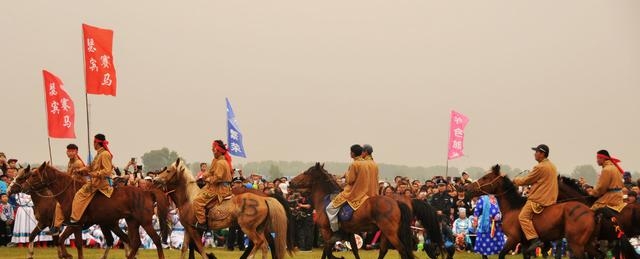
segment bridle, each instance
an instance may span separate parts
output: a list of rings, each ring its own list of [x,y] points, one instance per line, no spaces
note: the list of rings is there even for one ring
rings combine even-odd
[[[39,190],[44,188],[48,186],[56,180],[46,181],[45,180],[45,176],[44,178],[41,172],[39,175],[40,181],[38,185],[28,184],[32,187],[30,189],[38,196],[44,198],[54,198],[58,196],[67,191],[71,185],[73,185],[75,190],[75,182],[77,182],[73,179],[71,179],[71,182],[64,188],[58,193],[53,195],[44,195],[39,193]],[[45,167],[44,172],[46,172],[46,168]],[[21,184],[20,187],[22,188]]]
[[[477,180],[473,182],[477,185],[477,189],[481,192],[486,195],[488,195],[493,194],[481,189],[486,186],[492,187],[499,179],[501,179],[505,177],[501,175],[499,175],[492,180],[487,183],[481,185],[478,180]],[[506,192],[503,193],[499,195],[498,194],[494,194],[492,195],[499,196],[504,195]]]

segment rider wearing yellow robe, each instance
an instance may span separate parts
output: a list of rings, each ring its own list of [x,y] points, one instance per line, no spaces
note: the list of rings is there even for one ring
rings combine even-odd
[[[591,195],[598,198],[590,209],[595,210],[602,208],[607,207],[619,212],[624,208],[626,204],[623,199],[622,188],[624,187],[623,180],[623,171],[618,164],[619,160],[610,156],[608,150],[601,150],[597,152],[597,164],[603,167],[596,186],[590,194]]]
[[[203,230],[207,229],[205,208],[208,203],[215,199],[219,205],[225,197],[231,195],[231,186],[230,186],[232,179],[231,166],[231,158],[224,144],[221,140],[215,140],[212,145],[212,149],[214,156],[209,171],[203,174],[203,178],[206,184],[205,185],[193,201],[193,207],[197,222],[194,227]]]

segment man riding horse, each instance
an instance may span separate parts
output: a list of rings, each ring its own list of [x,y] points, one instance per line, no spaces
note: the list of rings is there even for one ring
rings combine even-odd
[[[529,253],[534,252],[537,247],[543,246],[534,227],[532,219],[535,214],[541,213],[544,208],[556,203],[558,192],[557,170],[554,164],[548,159],[549,151],[549,146],[542,144],[532,148],[535,152],[534,156],[538,163],[526,177],[515,178],[513,182],[516,186],[531,185],[527,200],[519,215],[519,221],[522,229],[526,237],[530,244],[526,252]]]
[[[348,203],[353,209],[355,212],[369,197],[368,192],[370,187],[369,182],[368,162],[366,162],[361,156],[363,152],[362,146],[356,144],[351,146],[350,151],[350,157],[354,160],[345,174],[345,181],[346,185],[343,189],[331,202],[326,208],[326,212],[328,217],[333,235],[339,230],[338,213],[341,207],[344,203]]]
[[[86,166],[78,154],[78,146],[72,143],[72,144],[67,145],[67,149],[66,153],[69,160],[67,169],[67,173],[73,177],[73,179],[80,181],[86,184],[85,178],[81,175],[76,172],[80,170]],[[54,222],[53,226],[51,230],[51,235],[59,235],[61,226],[64,221],[64,214],[59,203],[56,202]]]
[[[231,189],[230,185],[232,180],[232,175],[231,170],[232,166],[231,161],[231,157],[227,150],[224,143],[220,140],[215,140],[212,145],[212,150],[214,154],[214,158],[212,161],[210,170],[203,175],[203,178],[206,184],[201,190],[193,202],[193,207],[197,221],[193,226],[200,230],[207,230],[207,226],[205,208],[207,204],[215,199],[217,204],[221,204],[225,197],[231,195]]]
[[[598,198],[592,206],[591,209],[595,211],[602,208],[609,208],[619,213],[624,208],[626,204],[623,199],[622,189],[624,186],[622,176],[624,171],[620,167],[618,164],[619,160],[610,156],[608,150],[601,150],[597,152],[597,164],[602,167],[602,170],[595,188],[590,193],[590,195]]]
[[[80,225],[79,221],[84,213],[85,210],[95,195],[98,190],[108,198],[110,198],[113,192],[113,188],[109,184],[108,179],[111,175],[113,170],[112,160],[113,156],[108,147],[109,142],[106,139],[105,135],[101,134],[97,134],[94,138],[94,148],[97,152],[96,156],[89,167],[84,167],[81,169],[76,171],[77,174],[83,175],[88,174],[91,178],[75,195],[72,204],[72,208],[70,224],[76,226]]]
[[[372,156],[373,150],[372,146],[368,144],[364,144],[363,147],[362,157],[365,162],[367,169],[368,186],[367,196],[372,197],[379,195],[379,182],[378,178],[379,172],[378,166],[374,160]]]

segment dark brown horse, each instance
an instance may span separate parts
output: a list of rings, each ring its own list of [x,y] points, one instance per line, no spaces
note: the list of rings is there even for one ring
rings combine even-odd
[[[414,258],[413,251],[413,242],[411,230],[409,225],[412,217],[411,212],[406,204],[384,196],[376,196],[368,199],[354,212],[351,220],[346,222],[341,222],[340,230],[346,233],[354,233],[374,231],[377,227],[391,244],[396,248],[402,259],[410,259]],[[324,200],[327,195],[338,193],[340,188],[333,178],[323,167],[320,163],[316,164],[303,173],[293,178],[290,182],[290,187],[305,192],[310,192],[314,208],[318,211],[316,223],[319,228],[324,241],[324,254],[331,259],[337,258],[332,253],[332,249],[333,245],[337,240],[332,239],[332,232],[329,225],[329,221],[327,216],[324,212],[326,205]],[[384,256],[381,252],[380,256]]]
[[[614,241],[613,252],[614,255],[619,254],[628,259],[638,257],[630,243],[628,237],[640,236],[640,204],[636,203],[632,203],[626,205],[619,214],[609,209],[600,209],[596,216],[599,227],[597,233],[598,239],[603,240]],[[588,206],[592,206],[598,198],[589,195],[587,191],[580,185],[578,180],[564,176],[560,176],[558,181],[559,185],[559,193],[558,200],[561,201],[573,200],[581,202]],[[614,217],[617,225],[621,227],[622,233],[619,234],[609,218]]]
[[[255,253],[260,248],[264,259],[266,255],[268,241],[271,237],[270,233],[275,231],[276,235],[272,249],[272,257],[278,259],[284,258],[287,251],[292,256],[293,250],[294,235],[290,234],[295,222],[289,221],[290,215],[287,203],[271,197],[267,197],[264,193],[255,193],[251,191],[236,195],[220,204],[208,214],[208,224],[210,229],[219,229],[226,228],[237,222],[243,231],[247,235],[254,245],[253,249],[246,249],[241,258],[245,258]],[[193,226],[195,219],[191,203],[200,190],[191,172],[179,158],[175,163],[161,171],[154,180],[154,185],[164,187],[168,192],[169,197],[173,200],[179,210],[180,220],[185,228],[185,242],[183,246],[181,258],[184,258],[188,243],[194,244],[201,257],[216,258],[213,254],[205,255],[201,240],[201,234]]]
[[[128,255],[129,259],[134,259],[141,243],[139,232],[140,225],[152,239],[157,248],[158,258],[164,258],[160,236],[155,231],[152,225],[152,217],[154,213],[154,201],[157,205],[159,222],[166,222],[168,211],[168,200],[162,191],[155,189],[146,190],[134,187],[125,186],[114,190],[110,198],[98,192],[88,206],[79,222],[84,225],[98,224],[107,226],[111,229],[119,228],[117,224],[113,225],[120,218],[126,218],[128,229],[128,237],[130,242],[131,250]],[[76,192],[82,187],[83,183],[75,180],[67,174],[56,169],[56,168],[43,163],[38,169],[33,171],[22,187],[26,191],[40,192],[47,189],[54,193],[53,197],[60,203],[66,218],[69,218],[71,211],[71,205]],[[63,241],[73,232],[76,237],[76,245],[80,248],[78,240],[80,235],[74,233],[80,233],[81,227],[68,226],[60,236],[60,249],[59,258],[73,258],[68,253]],[[163,239],[168,235],[168,224],[160,224]],[[83,258],[82,249],[78,249],[78,258]]]
[[[36,226],[30,234],[29,240],[28,259],[33,258],[34,254],[33,242],[36,236],[45,228],[53,226],[55,214],[56,201],[51,192],[47,190],[42,193],[36,192],[30,192],[31,198],[34,204],[34,213],[35,217],[38,222]],[[101,258],[106,259],[110,249],[113,245],[114,241],[111,231],[112,231],[128,246],[129,241],[127,235],[118,227],[111,229],[105,225],[100,225],[101,229],[103,232],[107,246],[103,255]],[[16,177],[9,187],[9,194],[23,192],[22,188],[31,173],[30,166],[25,169],[20,169]],[[53,235],[53,243],[58,244],[59,235]],[[81,236],[81,232],[77,232],[76,236]],[[125,251],[125,257],[127,253],[128,247]],[[117,221],[113,223],[117,227]]]
[[[552,241],[559,240],[565,237],[576,258],[585,258],[585,251],[594,256],[599,254],[591,242],[595,227],[594,213],[584,204],[574,201],[568,201],[547,207],[541,213],[534,216],[533,222],[540,239],[544,241]],[[503,222],[503,230],[508,238],[498,258],[504,259],[506,254],[515,248],[518,243],[522,243],[525,247],[529,245],[521,229],[518,216],[527,199],[518,194],[517,188],[508,177],[504,176],[500,171],[500,165],[495,165],[490,172],[464,188],[474,196],[489,194],[495,195],[498,200]]]

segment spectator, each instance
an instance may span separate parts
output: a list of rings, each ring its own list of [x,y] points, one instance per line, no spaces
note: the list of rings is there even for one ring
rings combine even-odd
[[[14,210],[12,205],[8,203],[8,195],[5,193],[1,193],[0,196],[0,246],[6,246],[11,240],[13,231],[14,219]]]
[[[33,203],[29,194],[19,193],[14,195],[17,196],[16,201],[18,206],[16,210],[16,214],[14,223],[13,234],[11,242],[17,244],[28,243],[30,232],[34,229],[37,224],[34,213],[33,208]],[[45,235],[42,231],[39,237],[39,241],[52,241],[52,236],[48,234]]]
[[[471,203],[471,202],[467,197],[466,199],[466,194],[462,188],[460,187],[455,187],[459,190],[457,190],[457,195],[454,199],[454,206],[456,214],[460,211],[460,208],[464,208],[466,213],[467,210],[468,211],[470,212],[472,208]],[[456,215],[456,218],[460,216]]]
[[[208,167],[207,163],[200,163],[200,170],[197,175],[196,179],[198,180],[202,179],[204,175],[207,171],[207,167]]]
[[[449,218],[451,218],[451,211],[450,211],[453,206],[453,200],[447,191],[447,182],[443,179],[438,179],[438,193],[434,194],[431,200],[431,204],[436,210],[441,212],[442,215],[448,219],[448,224],[453,221]]]
[[[464,170],[461,174],[462,178],[461,180],[463,185],[469,184],[473,182],[473,181],[470,177],[468,173],[465,171]]]
[[[8,168],[18,169],[17,164],[18,160],[13,158],[8,160]]]
[[[0,175],[0,193],[5,194],[7,193],[8,185],[9,185],[8,176],[6,175]]]
[[[637,193],[634,191],[629,191],[627,194],[627,200],[626,202],[630,204],[633,203],[637,203]]]
[[[454,221],[452,231],[456,238],[456,249],[463,251],[467,250],[471,248],[471,240],[468,235],[469,231],[472,227],[472,223],[468,217],[467,219],[466,213],[466,209],[463,207],[459,207],[458,212],[459,217]]]
[[[474,216],[478,218],[477,222],[478,222],[477,236],[475,244],[474,251],[481,254],[483,259],[487,259],[487,255],[497,254],[502,250],[505,240],[501,225],[501,215],[496,198],[492,195],[482,195],[474,210]]]
[[[629,189],[634,186],[635,186],[635,184],[632,179],[631,173],[627,171],[628,172],[624,172],[623,176],[624,186],[628,189]]]
[[[388,187],[385,187],[383,192],[385,196],[390,196],[394,194],[395,193],[395,189],[391,186],[386,186]]]
[[[6,160],[6,155],[2,152],[0,152],[0,174],[5,174],[8,168],[8,164]]]
[[[296,238],[300,251],[304,251],[309,252],[312,250],[313,234],[313,226],[314,224],[312,216],[313,209],[312,209],[310,196],[304,196],[296,193],[292,196],[294,196],[296,203],[295,213],[296,219]]]

